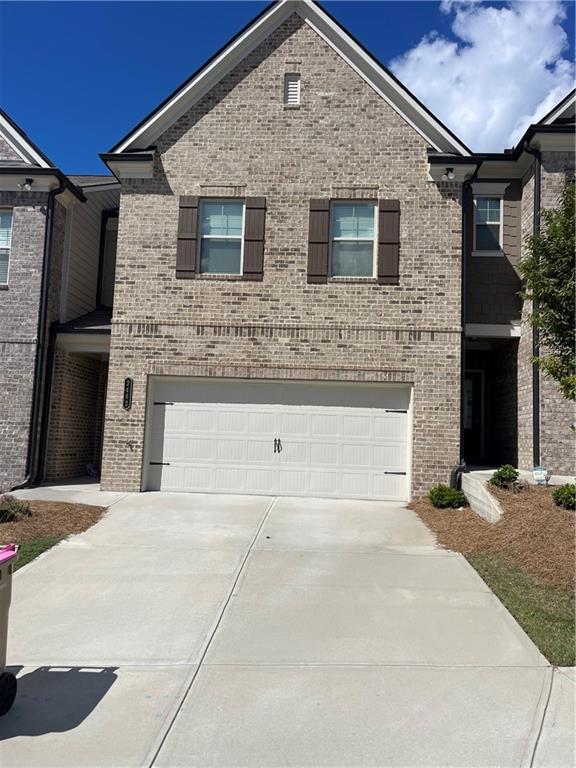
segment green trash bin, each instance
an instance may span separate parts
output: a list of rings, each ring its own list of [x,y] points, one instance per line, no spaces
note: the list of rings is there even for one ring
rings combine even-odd
[[[15,675],[5,670],[6,662],[7,640],[9,609],[11,600],[12,580],[14,565],[17,559],[18,549],[17,545],[12,544],[0,548],[0,716],[6,714],[12,706],[16,697],[17,687],[17,681]]]

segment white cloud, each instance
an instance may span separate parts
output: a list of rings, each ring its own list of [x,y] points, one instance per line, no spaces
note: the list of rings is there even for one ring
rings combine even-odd
[[[441,11],[454,15],[452,27],[455,39],[451,40],[432,31],[416,46],[391,62],[391,68],[398,78],[474,151],[502,151],[516,142],[530,123],[545,115],[574,85],[574,64],[563,57],[567,44],[567,36],[562,26],[565,16],[563,5],[556,0],[513,1],[502,7],[494,7],[484,3],[442,0]]]

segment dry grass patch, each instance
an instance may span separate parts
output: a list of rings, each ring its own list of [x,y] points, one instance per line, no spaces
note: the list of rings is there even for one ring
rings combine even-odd
[[[439,545],[466,555],[481,553],[499,554],[528,574],[545,583],[570,590],[574,589],[576,572],[575,559],[575,548],[576,518],[574,512],[557,507],[552,500],[552,489],[530,486],[519,494],[490,486],[490,491],[500,502],[505,512],[501,520],[495,523],[488,523],[470,510],[435,509],[426,498],[415,500],[410,506],[436,535]]]

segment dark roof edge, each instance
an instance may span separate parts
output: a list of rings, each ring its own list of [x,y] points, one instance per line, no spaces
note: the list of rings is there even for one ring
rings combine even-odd
[[[163,100],[151,111],[145,116],[120,139],[105,155],[115,153],[118,147],[126,141],[131,135],[137,131],[194,79],[208,66],[242,35],[255,23],[269,11],[272,7],[276,5],[278,0],[274,0],[268,4],[240,30],[178,86]],[[105,161],[102,154],[99,156]]]
[[[569,100],[573,97],[576,92],[576,88],[574,88],[568,92],[566,96],[559,102],[547,113],[541,119],[538,124],[543,123],[547,120],[558,110],[563,108]]]

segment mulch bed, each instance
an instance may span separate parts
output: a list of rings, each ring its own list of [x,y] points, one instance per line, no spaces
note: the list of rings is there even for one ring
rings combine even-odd
[[[435,534],[438,542],[442,547],[465,554],[485,552],[503,555],[527,573],[546,583],[571,590],[574,589],[576,573],[575,545],[576,523],[575,513],[556,506],[552,499],[552,489],[532,486],[518,493],[504,490],[490,486],[490,492],[500,501],[505,513],[497,523],[488,523],[469,509],[461,511],[450,509],[443,510],[434,508],[427,498],[415,500],[409,505]]]
[[[99,520],[105,511],[105,507],[94,506],[81,504],[49,501],[28,501],[32,513],[31,517],[23,516],[18,521],[0,524],[0,545],[11,543],[23,544],[36,539],[53,537],[62,538],[85,531]]]

